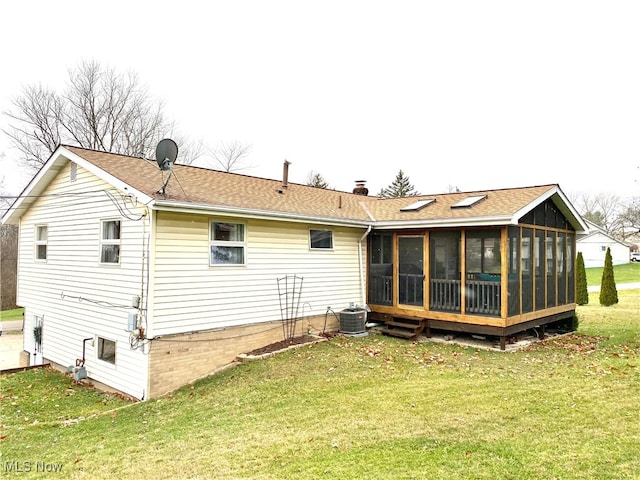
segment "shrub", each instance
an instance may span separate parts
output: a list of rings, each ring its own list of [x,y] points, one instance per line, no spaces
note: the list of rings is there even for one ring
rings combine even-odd
[[[612,259],[610,248],[607,248],[605,256],[605,262],[602,277],[599,300],[601,305],[606,306],[610,306],[618,303],[618,299],[617,290],[614,277],[614,273]]]
[[[588,305],[589,300],[586,271],[583,257],[582,252],[578,252],[576,260],[576,303],[579,305]]]

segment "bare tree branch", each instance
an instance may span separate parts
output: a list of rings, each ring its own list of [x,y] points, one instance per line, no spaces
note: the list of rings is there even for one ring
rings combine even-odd
[[[68,83],[61,93],[39,86],[27,86],[21,95],[13,101],[13,110],[5,113],[12,121],[5,132],[10,138],[14,147],[22,153],[22,162],[32,170],[36,170],[43,165],[59,144],[71,144],[86,148],[149,158],[154,158],[156,144],[163,138],[167,138],[174,129],[174,125],[166,120],[163,113],[164,103],[150,97],[147,88],[141,85],[136,73],[119,74],[114,69],[102,67],[97,61],[87,61],[68,71]],[[181,156],[180,163],[190,163],[194,157]],[[187,152],[191,149],[183,144],[180,151]]]
[[[236,140],[228,142],[221,142],[214,148],[207,147],[207,150],[217,165],[225,172],[236,172],[253,167],[250,165],[245,165],[244,163],[251,150],[252,146]]]

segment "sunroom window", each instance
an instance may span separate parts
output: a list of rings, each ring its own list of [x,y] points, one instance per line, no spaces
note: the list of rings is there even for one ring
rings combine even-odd
[[[500,235],[500,231],[469,231],[466,237],[466,269],[468,276],[473,275],[475,279],[486,280],[494,280],[499,281],[499,275],[501,270]]]
[[[221,222],[213,221],[210,225],[210,265],[244,265],[246,262],[245,254],[246,244],[245,225],[240,223]]]

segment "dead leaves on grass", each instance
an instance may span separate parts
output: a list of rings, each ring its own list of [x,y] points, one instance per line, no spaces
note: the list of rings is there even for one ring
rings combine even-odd
[[[622,376],[628,375],[630,370],[636,368],[640,349],[636,345],[618,344],[607,344],[607,337],[582,335],[576,333],[549,339],[528,348],[528,352],[535,352],[538,358],[544,360],[550,360],[558,365],[563,365],[569,368],[586,368],[585,375],[590,376],[606,376],[614,374]]]
[[[372,337],[363,342],[343,338],[333,344],[354,351],[360,362],[368,362],[371,368],[375,367],[393,369],[395,365],[406,363],[427,367],[443,366],[456,369],[480,368],[481,374],[491,375],[497,373],[492,369],[498,369],[500,374],[513,375],[529,379],[545,376],[563,376],[567,369],[579,368],[584,370],[584,375],[602,377],[612,375],[628,376],[638,365],[639,349],[637,345],[611,344],[606,337],[574,334],[552,337],[524,348],[519,353],[521,362],[528,367],[521,368],[509,361],[501,362],[491,354],[486,357],[473,350],[443,350],[428,343],[397,343],[389,340],[385,337]],[[490,360],[491,365],[482,366]]]

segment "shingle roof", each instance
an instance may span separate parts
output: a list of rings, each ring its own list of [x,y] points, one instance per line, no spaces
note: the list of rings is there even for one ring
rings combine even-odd
[[[344,223],[349,222],[364,226],[389,227],[470,224],[506,224],[514,222],[514,215],[525,213],[523,209],[530,209],[552,196],[563,204],[566,200],[557,185],[547,185],[494,190],[424,195],[413,197],[385,199],[291,183],[284,189],[282,181],[177,164],[173,168],[173,174],[163,194],[159,192],[166,180],[167,173],[160,170],[156,162],[140,158],[91,150],[70,146],[62,146],[55,162],[67,151],[83,159],[107,174],[150,198],[153,208],[189,208],[260,213],[270,216],[297,217],[313,221]],[[456,203],[472,195],[487,195],[484,199],[469,208],[450,208]],[[400,211],[418,199],[436,199],[432,203],[416,211]],[[574,207],[568,206],[569,213]]]

